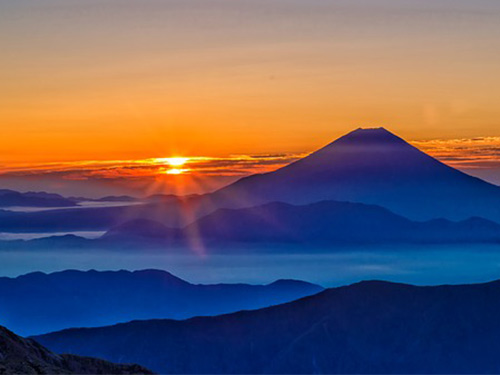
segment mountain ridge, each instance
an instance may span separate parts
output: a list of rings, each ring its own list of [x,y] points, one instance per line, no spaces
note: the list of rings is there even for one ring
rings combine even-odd
[[[107,327],[91,329],[72,329],[36,337],[41,343],[58,350],[68,350],[77,354],[98,355],[111,360],[118,357],[140,362],[162,373],[355,373],[493,373],[500,367],[500,360],[498,356],[500,327],[496,312],[500,306],[500,281],[466,285],[417,286],[376,280],[361,282],[347,286],[328,289],[318,294],[280,305],[253,311],[245,311],[213,317],[198,317],[182,321],[162,320],[138,321]],[[139,341],[146,343],[147,357],[130,344]]]
[[[126,364],[116,364],[101,359],[64,354],[60,355],[53,353],[33,340],[29,339],[25,339],[16,335],[4,327],[0,326],[0,373],[3,374],[152,374],[152,372],[138,365]]]
[[[199,315],[209,316],[241,310],[255,309],[292,300],[321,291],[321,286],[301,281],[274,282],[266,285],[236,284],[192,284],[166,271],[150,269],[137,271],[86,271],[68,270],[46,274],[41,272],[31,273],[14,278],[0,277],[0,324],[7,326],[24,335],[33,335],[70,327],[93,327],[139,319],[166,318],[183,319]],[[33,314],[33,306],[37,306],[37,313]]]
[[[71,200],[66,198],[58,194],[42,192],[33,192],[31,191],[23,193],[8,189],[0,189],[0,206],[5,208],[18,206],[19,207],[43,207],[52,208],[71,207],[75,207],[78,205]]]
[[[182,229],[171,229],[159,223],[145,220],[133,221],[113,228],[101,238],[105,241],[155,241],[166,244],[187,241],[194,237],[209,243],[243,242],[294,243],[312,244],[316,243],[335,244],[417,243],[500,242],[500,225],[482,218],[473,218],[456,222],[444,219],[419,222],[409,220],[382,207],[360,203],[329,201],[322,201],[303,205],[297,205],[281,202],[273,202],[249,208],[221,208],[199,219]]]

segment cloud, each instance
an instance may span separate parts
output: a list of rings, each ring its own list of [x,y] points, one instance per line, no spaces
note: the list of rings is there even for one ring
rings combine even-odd
[[[37,164],[22,164],[3,166],[0,171],[0,177],[21,178],[44,178],[57,179],[65,181],[139,181],[174,178],[179,176],[167,174],[172,167],[167,158],[151,158],[138,160],[98,160],[67,162],[60,162]],[[477,138],[420,140],[411,142],[414,146],[449,165],[462,170],[498,170],[500,166],[500,137],[475,137]],[[272,171],[297,160],[307,155],[307,153],[269,153],[252,155],[235,155],[224,157],[191,156],[182,167],[186,175],[195,178],[238,178],[252,174]]]
[[[134,160],[84,161],[36,164],[15,165],[3,168],[0,172],[0,176],[9,177],[47,177],[71,180],[104,179],[137,179],[152,178],[165,175],[172,167],[167,158],[150,158],[152,159]],[[265,154],[263,155],[239,155],[222,158],[208,157],[187,157],[187,161],[182,167],[186,174],[215,177],[232,176],[236,177],[273,170],[290,163],[304,156],[304,154]]]
[[[412,144],[425,152],[449,165],[459,169],[491,169],[500,168],[500,137],[474,137],[476,138],[454,139],[442,140],[438,139],[421,141],[413,141]]]

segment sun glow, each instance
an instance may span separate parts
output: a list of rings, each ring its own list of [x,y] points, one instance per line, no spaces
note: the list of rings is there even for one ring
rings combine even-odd
[[[170,166],[175,167],[183,166],[189,159],[185,157],[171,157],[169,158],[165,158],[166,164],[167,162]]]
[[[171,157],[167,158],[158,158],[152,159],[152,163],[159,164],[167,165],[171,167],[170,169],[166,169],[163,173],[171,175],[180,175],[185,173],[189,171],[189,169],[181,168],[183,166],[188,162],[189,162],[190,158],[186,157]]]
[[[189,171],[189,169],[185,169],[173,168],[172,169],[168,169],[165,173],[167,174],[174,175],[178,175],[183,174]]]

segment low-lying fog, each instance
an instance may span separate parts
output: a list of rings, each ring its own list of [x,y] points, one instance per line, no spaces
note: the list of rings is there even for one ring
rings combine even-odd
[[[75,250],[0,251],[0,276],[14,276],[35,271],[52,272],[66,269],[129,270],[150,269],[162,269],[193,283],[268,283],[278,279],[298,279],[318,283],[324,286],[336,286],[369,279],[379,279],[424,285],[451,283],[463,283],[482,282],[500,278],[500,246],[391,246],[371,248],[338,248],[334,250],[321,248],[302,248],[282,246],[276,254],[270,253],[270,248],[252,252],[247,249],[235,249],[235,254],[219,254],[203,255],[202,250],[197,254],[183,255],[157,252],[93,250],[84,252]]]

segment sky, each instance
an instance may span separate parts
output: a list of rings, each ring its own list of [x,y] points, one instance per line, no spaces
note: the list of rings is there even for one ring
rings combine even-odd
[[[355,128],[384,126],[446,162],[496,183],[500,183],[500,70],[500,2],[498,0],[66,0],[2,0],[0,4],[0,186],[23,190],[47,190],[93,196],[113,193],[172,192],[181,189],[190,192],[209,190],[249,173],[276,168],[310,152]],[[175,176],[167,173],[171,166],[163,159],[178,156],[192,157],[185,172]]]

